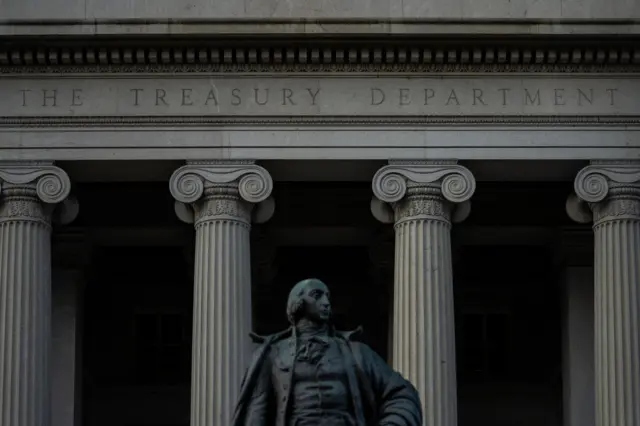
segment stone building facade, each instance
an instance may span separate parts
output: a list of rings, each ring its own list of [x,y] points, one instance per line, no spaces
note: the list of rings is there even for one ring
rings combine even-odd
[[[0,9],[0,426],[223,426],[229,422],[239,385],[252,351],[249,331],[268,333],[286,326],[284,307],[287,291],[299,279],[317,275],[332,287],[337,325],[346,328],[364,325],[364,340],[414,383],[421,393],[426,426],[486,425],[640,426],[640,95],[639,3],[631,1],[373,1],[194,0],[189,2],[81,0],[3,0]]]

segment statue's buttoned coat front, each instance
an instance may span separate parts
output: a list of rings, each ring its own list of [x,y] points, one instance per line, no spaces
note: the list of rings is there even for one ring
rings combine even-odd
[[[399,374],[392,369],[372,350],[366,345],[353,340],[354,332],[344,332],[332,331],[332,336],[336,338],[344,361],[349,390],[357,426],[422,426],[422,416],[420,400],[416,389]],[[232,426],[290,426],[287,421],[292,396],[292,385],[296,348],[295,330],[291,328],[280,333],[265,337],[253,335],[254,340],[260,344],[247,371],[243,380]]]

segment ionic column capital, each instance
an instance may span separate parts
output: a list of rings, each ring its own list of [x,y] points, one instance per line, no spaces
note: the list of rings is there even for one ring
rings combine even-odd
[[[40,201],[51,204],[62,202],[68,197],[71,187],[71,182],[66,172],[52,163],[38,162],[0,162],[0,187],[3,193],[15,189],[33,189],[36,195]]]
[[[640,161],[595,161],[578,172],[574,182],[574,188],[577,199],[570,197],[567,203],[567,211],[574,220],[585,223],[593,219],[595,225],[607,220],[616,219],[635,219],[640,220]]]
[[[56,166],[51,162],[0,162],[0,220],[33,220],[48,223],[55,204],[65,202],[60,217],[60,222],[67,223],[71,222],[78,213],[77,202],[68,198],[71,187],[70,178],[64,170]],[[49,206],[43,206],[39,203],[44,203]]]
[[[399,201],[407,194],[408,187],[418,185],[437,185],[443,197],[447,200],[454,203],[461,203],[470,199],[475,191],[476,183],[472,173],[465,167],[458,165],[456,161],[394,161],[378,170],[374,176],[372,184],[374,195],[383,202],[391,203]]]
[[[577,195],[584,201],[590,203],[597,203],[603,201],[606,197],[625,196],[640,196],[640,161],[620,161],[598,162],[594,161],[588,166],[579,171],[574,182],[574,189]]]
[[[170,179],[170,190],[175,199],[184,203],[192,203],[200,199],[204,194],[206,188],[211,188],[223,184],[236,184],[240,195],[246,202],[257,203],[262,202],[270,196],[273,186],[273,181],[267,170],[249,161],[237,162],[213,161],[189,162],[175,171]]]
[[[452,205],[460,206],[454,215],[454,221],[464,220],[470,211],[469,201],[475,191],[476,183],[474,176],[468,169],[460,165],[455,161],[394,161],[378,170],[372,179],[372,187],[375,198],[372,202],[372,212],[377,219],[383,222],[397,221],[408,217],[425,216],[440,217],[448,222],[451,215]],[[385,208],[379,202],[387,203],[391,205],[395,211],[395,217],[385,212]]]
[[[249,222],[253,205],[260,203],[262,208],[254,215],[257,222],[263,222],[269,219],[274,209],[274,203],[270,197],[273,187],[273,181],[267,170],[251,161],[205,161],[201,162],[189,162],[175,171],[169,180],[170,192],[179,204],[176,205],[176,212],[181,219],[186,222],[194,222],[193,211],[186,208],[185,204],[191,204],[195,210],[195,221],[204,218],[229,217]],[[198,201],[209,201],[204,203]]]

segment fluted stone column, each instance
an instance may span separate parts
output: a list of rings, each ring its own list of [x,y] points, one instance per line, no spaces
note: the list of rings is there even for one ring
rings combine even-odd
[[[243,374],[248,365],[252,350],[249,335],[251,328],[251,279],[249,234],[254,205],[269,199],[273,184],[267,170],[252,163],[194,162],[179,168],[170,179],[170,191],[179,203],[176,212],[183,220],[195,222],[196,238],[194,278],[194,297],[191,414],[191,426],[230,425]],[[267,214],[260,218],[266,220],[272,211],[273,204],[266,203]]]
[[[376,198],[392,206],[395,235],[394,319],[393,324],[393,366],[415,385],[420,393],[424,415],[424,424],[428,426],[455,426],[457,422],[457,398],[455,358],[455,342],[450,230],[452,219],[463,219],[469,212],[468,201],[475,191],[475,180],[469,170],[453,162],[395,162],[380,169],[373,178],[373,191]],[[371,209],[379,220],[388,221],[392,216],[385,215],[383,207],[373,200]]]
[[[70,180],[65,172],[49,163],[0,163],[0,397],[0,426],[46,426],[50,424],[50,351],[51,329],[51,218],[54,204],[65,200],[70,190]]]
[[[595,312],[595,374],[596,426],[640,426],[640,162],[624,162],[594,162],[580,171],[575,180],[575,190],[578,197],[590,207],[593,217],[593,228],[595,236],[594,250]],[[572,217],[579,218],[574,211]]]

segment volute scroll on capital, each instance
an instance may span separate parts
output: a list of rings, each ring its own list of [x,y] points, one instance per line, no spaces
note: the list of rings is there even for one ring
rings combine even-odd
[[[4,221],[36,221],[50,226],[52,223],[58,225],[66,225],[74,221],[79,212],[79,205],[77,199],[70,195],[71,185],[70,179],[66,172],[60,168],[53,165],[53,162],[26,162],[12,161],[10,162],[0,162],[0,218]]]
[[[444,161],[395,161],[377,171],[372,180],[373,197],[370,208],[374,217],[383,223],[396,223],[400,220],[416,216],[434,216],[446,221],[460,222],[466,219],[470,212],[470,199],[475,191],[476,182],[471,172],[465,167],[458,165],[456,161],[446,160]],[[452,205],[447,205],[447,201]]]
[[[31,186],[35,185],[36,194],[40,201],[49,204],[55,204],[65,201],[70,194],[71,186],[70,178],[65,171],[58,167],[48,163],[30,163],[0,162],[0,190],[4,189],[7,185],[20,186]]]
[[[465,167],[455,164],[441,164],[437,163],[431,164],[398,163],[385,166],[378,170],[373,178],[372,187],[374,195],[380,200],[387,203],[396,203],[406,196],[408,181],[419,184],[432,184],[439,183],[442,196],[447,200],[453,203],[463,203],[472,197],[476,187],[476,182],[471,172]]]
[[[251,220],[256,223],[263,223],[270,219],[274,212],[275,203],[271,195],[273,187],[273,181],[267,170],[251,161],[205,161],[201,162],[190,162],[175,171],[171,177],[169,184],[171,193],[176,200],[174,208],[177,215],[183,222],[190,223],[198,222],[199,218],[215,216],[229,216],[238,217],[245,221]],[[194,204],[202,199],[209,200],[205,209]],[[216,208],[211,209],[213,202]]]
[[[604,163],[595,163],[587,166],[578,172],[574,182],[574,189],[578,197],[583,201],[589,203],[597,203],[603,201],[606,197],[610,195],[611,190],[614,186],[617,191],[622,191],[637,192],[640,196],[640,163],[621,161],[622,162]]]
[[[259,203],[266,200],[271,194],[273,187],[273,181],[267,170],[260,166],[254,164],[192,163],[181,167],[171,176],[169,184],[171,193],[177,201],[187,204],[192,203],[201,198],[207,185],[226,184],[238,181],[238,189],[240,197],[250,203]]]
[[[640,162],[632,160],[622,160],[620,161],[595,161],[578,172],[574,181],[574,188],[575,194],[570,194],[566,203],[566,211],[570,218],[579,223],[585,224],[591,222],[597,225],[607,221],[627,218],[640,219]]]

